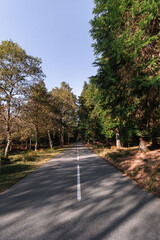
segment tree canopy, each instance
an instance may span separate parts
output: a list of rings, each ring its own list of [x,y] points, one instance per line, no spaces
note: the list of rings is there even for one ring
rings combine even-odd
[[[68,84],[63,81],[60,88],[56,88],[49,92],[46,88],[44,81],[45,76],[42,70],[41,64],[42,62],[40,58],[36,58],[29,55],[16,43],[10,40],[11,41],[3,41],[0,46],[0,141],[5,145],[4,158],[7,158],[10,148],[16,144],[20,144],[25,145],[26,148],[33,148],[33,142],[36,152],[40,145],[52,147],[54,145],[68,143],[74,135],[77,122],[77,107],[76,98]]]
[[[149,139],[152,138],[152,142],[156,144],[158,134],[160,127],[160,113],[159,109],[160,99],[160,50],[160,5],[159,1],[149,1],[145,0],[141,1],[105,0],[94,0],[95,6],[93,11],[94,17],[91,21],[91,35],[94,41],[93,46],[96,57],[94,65],[98,66],[97,75],[90,78],[90,82],[88,88],[95,85],[97,98],[94,97],[92,108],[85,103],[86,111],[90,111],[92,116],[98,106],[99,119],[98,122],[100,125],[99,130],[103,135],[110,138],[118,132],[120,138],[124,145],[128,145],[132,141],[137,141],[138,137]],[[85,98],[89,100],[94,93],[84,89],[80,98],[80,103],[84,97],[85,92]]]
[[[39,58],[35,58],[31,56],[26,54],[25,50],[24,50],[17,44],[10,40],[11,41],[3,41],[0,46],[0,83],[1,105],[0,113],[2,117],[5,124],[6,132],[7,143],[4,156],[7,157],[10,144],[12,140],[11,135],[11,129],[12,123],[14,119],[19,113],[21,106],[22,100],[24,96],[28,90],[31,84],[44,75],[41,68],[41,61]]]

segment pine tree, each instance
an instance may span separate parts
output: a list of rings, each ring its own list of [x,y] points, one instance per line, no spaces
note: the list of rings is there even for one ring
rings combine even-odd
[[[156,142],[156,137],[160,126],[159,119],[160,115],[159,108],[159,90],[160,74],[159,70],[160,58],[159,50],[160,42],[159,24],[160,25],[159,1],[145,1],[103,0],[104,1],[95,0],[94,17],[91,23],[92,28],[91,32],[94,42],[93,46],[97,57],[95,63],[99,67],[98,69],[97,76],[94,78],[97,86],[105,91],[104,95],[106,107],[109,112],[112,119],[118,118],[118,127],[120,133],[120,137],[124,142],[128,142],[134,136],[139,136],[142,138],[143,136],[152,135],[153,142]]]

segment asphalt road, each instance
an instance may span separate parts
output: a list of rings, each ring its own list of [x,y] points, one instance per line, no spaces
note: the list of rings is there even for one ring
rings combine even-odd
[[[131,180],[124,176],[114,168],[98,157],[80,143],[74,144],[55,158],[18,183],[2,194],[0,196],[0,240],[55,240],[99,240],[103,239],[114,240],[156,240],[160,239],[160,200],[152,195],[143,191]]]

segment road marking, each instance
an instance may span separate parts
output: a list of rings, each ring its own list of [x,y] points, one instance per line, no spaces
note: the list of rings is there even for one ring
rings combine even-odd
[[[81,191],[80,178],[80,167],[78,163],[77,168],[77,198],[80,202],[81,200]]]
[[[79,153],[77,148],[77,160],[78,162],[80,158],[79,157]]]
[[[78,163],[77,168],[77,198],[80,202],[81,200],[81,191],[80,176],[80,167]],[[77,161],[81,160],[80,159],[79,155],[78,146],[77,148]]]

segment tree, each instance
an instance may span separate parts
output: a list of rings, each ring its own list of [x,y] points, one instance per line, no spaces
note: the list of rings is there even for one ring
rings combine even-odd
[[[23,98],[29,88],[30,85],[38,79],[44,77],[41,67],[41,61],[39,58],[35,58],[29,55],[17,44],[10,40],[11,41],[3,41],[0,46],[0,88],[1,100],[5,110],[0,112],[0,113],[4,120],[6,128],[6,140],[7,142],[4,154],[4,157],[7,158],[8,154],[9,147],[12,139],[11,136],[11,127],[13,119],[18,115],[21,105],[21,98]]]
[[[41,135],[45,135],[48,129],[47,123],[48,123],[49,100],[49,95],[45,86],[45,84],[43,80],[41,80],[37,83],[36,83],[30,87],[30,92],[29,94],[27,103],[23,106],[22,118],[26,120],[24,121],[31,125],[35,127],[31,128],[34,129],[35,141],[35,151],[37,151],[39,143],[39,139]]]
[[[104,100],[106,107],[112,119],[118,118],[117,134],[123,142],[129,142],[133,136],[139,136],[141,140],[143,136],[152,136],[152,141],[156,143],[156,137],[160,126],[159,97],[159,82],[160,77],[159,66],[160,61],[159,48],[160,41],[159,28],[160,20],[159,16],[160,2],[143,0],[145,1],[105,0],[95,0],[94,17],[91,23],[91,34],[94,41],[93,47],[97,57],[95,63],[98,67],[97,75],[93,78],[98,88],[104,90]]]
[[[85,82],[82,93],[79,99],[79,109],[78,113],[79,123],[79,130],[81,138],[85,141],[88,142],[104,141],[108,143],[108,140],[113,138],[115,135],[114,128],[115,130],[118,123],[118,120],[112,118],[110,113],[108,109],[106,108],[105,99],[103,90],[99,89],[96,85],[94,81],[94,79],[90,78],[90,82],[88,84]]]
[[[100,119],[99,110],[98,95],[96,95],[100,92],[97,92],[98,90],[95,85],[91,81],[88,85],[85,81],[84,85],[83,90],[80,97],[79,98],[79,108],[78,112],[79,124],[78,123],[79,130],[82,140],[87,141],[85,142],[96,141],[101,136],[101,132]]]
[[[64,145],[64,139],[66,133],[69,141],[69,138],[71,134],[72,136],[75,126],[76,128],[76,111],[77,109],[76,100],[77,102],[76,97],[72,92],[72,90],[67,83],[63,82],[62,81],[60,89],[57,87],[52,90],[51,92],[55,108],[55,110],[56,120],[60,136],[60,144],[63,145]]]
[[[3,142],[5,138],[5,124],[4,120],[2,116],[3,113],[4,115],[4,107],[1,103],[0,108],[0,142]]]

